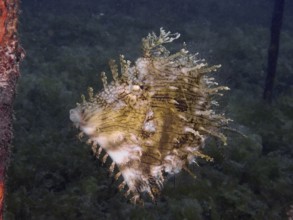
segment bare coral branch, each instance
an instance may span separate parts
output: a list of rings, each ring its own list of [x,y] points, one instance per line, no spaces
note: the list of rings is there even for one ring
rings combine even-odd
[[[19,47],[16,33],[17,31],[17,25],[18,7],[19,3],[18,0],[0,0],[0,70],[0,220],[3,220],[4,199],[5,191],[5,177],[10,155],[10,148],[12,137],[12,109],[16,85],[19,74],[19,62],[24,55],[23,50]]]

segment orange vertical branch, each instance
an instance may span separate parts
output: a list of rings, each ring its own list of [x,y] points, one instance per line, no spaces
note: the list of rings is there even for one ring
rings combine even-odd
[[[5,188],[5,179],[10,153],[10,147],[13,133],[12,132],[12,117],[13,109],[12,109],[15,93],[16,84],[19,76],[19,62],[23,56],[23,51],[18,43],[17,30],[17,25],[19,4],[18,0],[0,0],[0,220],[3,219]]]
[[[7,11],[4,1],[1,1],[0,4],[0,10],[1,8],[0,14],[1,18],[0,16],[0,42],[2,42],[3,37],[5,33],[5,23],[7,16]]]
[[[3,218],[3,212],[4,198],[4,182],[1,181],[0,184],[0,205],[1,209],[0,212],[1,210],[0,216],[0,220],[4,219]]]

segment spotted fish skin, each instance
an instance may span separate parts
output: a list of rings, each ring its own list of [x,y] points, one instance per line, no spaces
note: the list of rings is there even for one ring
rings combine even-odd
[[[128,187],[125,195],[129,195],[133,203],[141,202],[141,195],[146,192],[154,202],[162,190],[165,174],[176,174],[183,169],[188,170],[187,165],[193,163],[199,157],[211,160],[209,156],[201,152],[207,136],[214,136],[219,138],[226,144],[226,137],[219,131],[222,127],[227,125],[228,121],[223,115],[216,114],[213,110],[213,105],[217,105],[213,98],[222,90],[228,90],[228,87],[220,86],[209,76],[211,72],[216,71],[221,65],[209,66],[202,60],[198,59],[196,54],[190,54],[185,48],[172,55],[163,45],[179,38],[179,33],[172,34],[161,28],[158,37],[154,32],[142,39],[143,55],[132,64],[121,55],[119,67],[113,60],[109,61],[113,80],[109,85],[105,72],[101,74],[104,87],[102,91],[95,94],[92,88],[88,88],[88,96],[87,101],[83,95],[82,102],[77,104],[76,108],[70,110],[70,118],[74,125],[81,130],[81,135],[85,134],[92,145],[93,151],[98,157],[103,149],[106,153],[101,159],[105,162],[109,156],[113,161],[109,169],[112,173],[116,165],[119,170],[115,177],[122,176],[124,181],[119,185],[119,190]]]

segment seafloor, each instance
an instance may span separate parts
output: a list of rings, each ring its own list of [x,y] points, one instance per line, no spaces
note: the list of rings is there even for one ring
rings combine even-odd
[[[19,36],[27,55],[21,66],[21,73],[15,105],[14,138],[13,151],[8,177],[5,219],[10,220],[114,219],[285,219],[293,202],[293,51],[293,6],[292,1],[286,1],[280,45],[279,59],[273,101],[271,105],[262,100],[267,62],[267,53],[270,37],[270,27],[273,5],[273,0],[257,0],[253,1],[231,0],[220,1],[212,0],[168,0],[164,1],[148,0],[82,0],[23,0],[21,6]],[[198,53],[211,64],[222,64],[222,68],[215,76],[220,83],[228,86],[232,89],[219,99],[221,106],[217,111],[224,113],[233,120],[230,126],[238,132],[225,131],[228,138],[228,145],[224,146],[216,140],[209,140],[204,151],[215,159],[212,163],[200,161],[198,165],[191,167],[197,177],[195,180],[185,172],[168,179],[157,205],[146,201],[144,207],[132,206],[117,189],[117,185],[112,178],[108,176],[107,168],[92,156],[90,147],[76,139],[77,130],[73,128],[67,113],[80,99],[80,93],[86,93],[88,85],[101,90],[100,71],[109,71],[108,62],[110,58],[119,59],[119,54],[124,54],[127,59],[134,60],[141,54],[140,47],[142,38],[152,31],[158,32],[160,27],[173,32],[181,32],[181,38],[173,44],[173,50],[178,49],[186,41],[189,52]]]

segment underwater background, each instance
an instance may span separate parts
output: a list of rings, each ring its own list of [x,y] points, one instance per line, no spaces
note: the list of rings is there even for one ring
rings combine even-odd
[[[20,40],[27,56],[21,65],[21,77],[19,81],[14,109],[14,139],[11,162],[8,175],[5,219],[9,220],[118,219],[288,219],[289,211],[293,212],[293,44],[293,6],[293,1],[286,1],[280,43],[279,57],[272,105],[262,99],[267,69],[267,55],[270,38],[270,27],[274,4],[274,0],[257,0],[253,1],[233,0],[218,1],[214,0],[138,0],[134,1],[128,0],[22,0],[19,29]],[[141,53],[141,38],[153,31],[158,33],[161,26],[168,31],[181,33],[181,38],[167,48],[175,51],[186,41],[188,50],[192,53],[199,52],[200,57],[205,58],[209,64],[222,64],[222,68],[214,75],[220,84],[229,86],[231,90],[219,99],[221,106],[218,112],[222,112],[234,121],[229,125],[238,132],[227,131],[228,145],[224,146],[216,140],[210,139],[206,145],[205,152],[214,158],[214,162],[202,162],[190,167],[198,178],[194,179],[187,173],[183,172],[167,180],[161,196],[156,205],[147,200],[144,207],[138,207],[130,204],[117,189],[117,184],[109,175],[107,167],[94,157],[89,146],[77,139],[77,131],[69,120],[69,111],[80,99],[80,94],[86,93],[88,86],[92,86],[97,91],[103,88],[99,74],[104,70],[109,73],[108,61],[112,58],[118,60],[120,53],[133,62]]]

